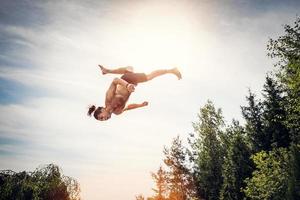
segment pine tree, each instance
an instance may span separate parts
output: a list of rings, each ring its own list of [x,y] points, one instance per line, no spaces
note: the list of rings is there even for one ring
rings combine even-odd
[[[165,148],[164,151],[165,157],[164,162],[168,168],[166,176],[167,177],[168,191],[168,200],[186,200],[194,195],[193,192],[193,180],[190,172],[186,165],[187,161],[186,159],[187,155],[185,150],[179,137],[179,136],[173,140],[170,148]]]
[[[226,132],[232,137],[230,141],[230,145],[223,165],[223,169],[222,174],[224,179],[221,191],[220,198],[222,200],[239,200],[244,198],[245,196],[241,189],[243,187],[245,187],[244,179],[251,176],[252,168],[252,162],[250,159],[250,150],[248,146],[245,141],[245,132],[243,128],[239,124],[237,121],[234,121],[232,126]]]
[[[268,139],[265,138],[265,135],[263,129],[262,114],[263,116],[263,107],[261,102],[256,100],[254,95],[250,90],[249,92],[249,96],[246,97],[246,98],[248,102],[248,106],[245,106],[241,107],[243,116],[245,118],[246,122],[246,130],[248,139],[251,145],[253,153],[254,152],[258,152],[262,150],[269,149],[269,144]]]
[[[193,124],[195,131],[195,138],[191,145],[194,157],[194,170],[195,182],[197,190],[198,196],[205,199],[210,200],[214,200],[218,199],[222,183],[222,174],[221,176],[224,153],[221,142],[221,135],[223,135],[222,128],[224,125],[221,108],[216,110],[212,102],[208,100],[208,102],[204,107],[200,109],[198,116],[199,121]]]
[[[289,131],[285,124],[287,114],[284,108],[285,100],[282,89],[275,80],[269,77],[266,77],[266,82],[264,86],[263,94],[264,98],[263,105],[263,115],[262,115],[264,126],[263,130],[265,137],[265,145],[264,150],[269,150],[273,147],[288,147],[290,143]]]
[[[152,176],[155,182],[156,186],[155,190],[154,188],[153,190],[155,193],[155,194],[152,199],[155,200],[165,200],[167,195],[167,177],[166,170],[165,172],[161,166],[160,167],[156,174],[154,173],[152,173]]]

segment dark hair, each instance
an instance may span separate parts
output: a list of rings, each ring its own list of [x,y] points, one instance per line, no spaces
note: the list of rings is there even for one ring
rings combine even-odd
[[[92,116],[91,115],[94,111],[94,115],[93,115],[95,119],[99,119],[97,117],[101,112],[103,107],[97,107],[97,110],[96,107],[97,106],[93,105],[91,106],[90,106],[87,114],[88,116]]]

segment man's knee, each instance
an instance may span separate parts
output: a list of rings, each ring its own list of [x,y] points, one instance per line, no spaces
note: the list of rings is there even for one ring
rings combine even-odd
[[[126,69],[127,73],[130,73],[134,72],[134,68],[131,66],[127,66]]]

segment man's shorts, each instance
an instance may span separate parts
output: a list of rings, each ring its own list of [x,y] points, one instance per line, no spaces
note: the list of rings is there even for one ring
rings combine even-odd
[[[120,78],[126,81],[131,84],[137,85],[139,83],[145,82],[147,81],[147,77],[145,73],[135,73],[129,72],[131,73],[126,73]]]

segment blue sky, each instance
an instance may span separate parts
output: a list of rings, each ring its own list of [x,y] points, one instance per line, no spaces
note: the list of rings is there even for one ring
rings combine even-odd
[[[283,24],[293,23],[300,9],[300,1],[240,0],[220,1],[216,0],[155,1],[93,1],[18,1],[0,0],[0,169],[32,170],[40,164],[55,163],[62,167],[64,173],[77,179],[81,185],[83,199],[129,200],[139,193],[150,195],[152,184],[150,172],[157,170],[162,161],[162,150],[165,145],[169,145],[172,139],[178,135],[184,138],[192,131],[191,123],[196,120],[198,110],[209,99],[222,108],[226,121],[230,122],[232,118],[241,120],[240,105],[245,105],[245,97],[249,87],[259,95],[266,73],[271,70],[274,62],[266,56],[266,45],[269,38],[275,38],[283,33]],[[115,66],[133,65],[138,72],[149,72],[154,69],[177,66],[182,70],[183,80],[177,81],[173,76],[164,76],[145,84],[139,85],[130,100],[134,103],[149,101],[148,107],[123,114],[103,123],[98,122],[86,116],[86,109],[89,104],[101,105],[104,100],[104,94],[114,76],[101,76],[96,65]]]

